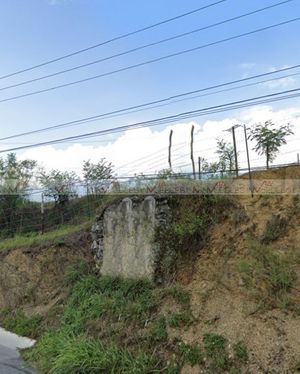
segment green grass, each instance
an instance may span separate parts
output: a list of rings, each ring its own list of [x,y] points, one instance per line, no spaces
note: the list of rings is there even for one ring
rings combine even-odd
[[[103,345],[99,340],[83,335],[75,336],[63,330],[59,332],[53,331],[46,333],[36,346],[31,349],[24,352],[23,357],[28,360],[36,362],[38,369],[45,373],[66,374],[80,373],[84,374],[95,373],[116,373],[129,374],[134,373],[138,374],[147,373],[156,373],[160,364],[159,360],[152,355],[146,353],[140,350],[133,353],[126,348],[115,345]]]
[[[212,373],[220,373],[224,371],[228,368],[228,356],[226,348],[227,340],[221,335],[213,333],[206,333],[203,337],[204,348],[209,359],[209,368]]]
[[[139,374],[155,373],[178,374],[183,360],[193,364],[200,359],[200,355],[196,347],[187,345],[183,351],[174,350],[174,359],[169,366],[161,353],[169,343],[167,328],[167,318],[158,312],[167,294],[172,297],[185,312],[189,306],[189,296],[178,286],[167,288],[156,288],[152,282],[145,280],[122,279],[118,277],[102,277],[90,271],[89,266],[79,262],[74,268],[69,268],[66,273],[66,280],[71,287],[70,295],[63,306],[62,313],[58,315],[59,322],[55,328],[45,331],[34,347],[24,352],[24,358],[29,361],[43,373],[134,373]]]
[[[239,342],[235,344],[233,348],[234,349],[235,355],[238,361],[243,362],[241,363],[246,363],[248,360],[248,353],[247,348],[244,344],[243,342]]]
[[[172,313],[168,318],[168,320],[170,327],[175,328],[186,326],[190,326],[193,322],[193,317],[190,311],[183,311],[185,312],[176,313]]]
[[[54,243],[63,244],[63,238],[75,233],[79,232],[88,227],[90,223],[86,223],[78,225],[68,225],[62,226],[53,231],[47,232],[43,234],[37,233],[33,233],[20,235],[16,235],[15,237],[7,239],[0,240],[0,250],[7,249],[11,249],[23,247],[27,247],[36,244],[38,244],[50,241]]]
[[[203,356],[200,349],[198,345],[194,344],[190,345],[191,344],[182,343],[179,345],[179,349],[183,362],[188,363],[193,366],[198,365],[196,364],[201,364],[203,360]]]
[[[1,324],[4,328],[19,335],[33,338],[37,337],[40,326],[43,319],[42,317],[38,315],[28,318],[24,315],[25,314],[21,311],[12,312],[11,310],[7,310],[0,313]]]
[[[166,318],[163,316],[158,316],[158,318],[153,322],[149,333],[149,337],[150,341],[155,342],[163,342],[167,341],[168,337],[167,330]]]
[[[236,270],[241,273],[247,287],[251,290],[255,291],[254,293],[259,300],[264,300],[265,305],[287,308],[289,305],[289,293],[295,279],[295,275],[292,266],[293,259],[292,256],[278,254],[270,247],[257,242],[251,243],[250,256],[239,263]]]

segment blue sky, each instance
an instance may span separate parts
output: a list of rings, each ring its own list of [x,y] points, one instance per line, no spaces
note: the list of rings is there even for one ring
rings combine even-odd
[[[97,114],[236,79],[299,63],[300,59],[299,42],[300,21],[288,25],[149,65],[118,74],[47,93],[0,104],[0,119],[1,137],[58,123]],[[159,0],[122,0],[11,0],[0,2],[0,33],[2,40],[0,71],[1,76],[88,46],[213,2],[205,0]],[[0,92],[0,100],[9,97],[102,73],[164,55],[211,42],[300,16],[300,0],[295,0],[276,8],[206,31],[73,72],[32,84]],[[223,3],[165,25],[39,69],[0,81],[2,87],[97,59],[180,33],[204,26],[278,2],[273,0],[228,0]],[[80,126],[34,136],[2,142],[1,148],[27,142],[42,141],[125,124],[240,99],[298,87],[299,79],[295,78],[276,85],[262,85],[183,102],[157,109],[133,114],[118,118],[86,124]],[[275,110],[298,106],[299,99],[271,106]],[[222,120],[228,117],[228,113],[210,116],[209,120]],[[55,147],[62,150],[70,145],[64,144]],[[198,120],[200,127],[208,118]],[[107,140],[101,137],[100,143]]]

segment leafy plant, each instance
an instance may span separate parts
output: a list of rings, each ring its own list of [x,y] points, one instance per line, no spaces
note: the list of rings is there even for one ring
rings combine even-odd
[[[278,153],[281,146],[287,143],[286,137],[293,134],[290,124],[282,125],[278,128],[274,128],[275,125],[270,119],[262,124],[261,123],[257,124],[251,129],[249,137],[251,141],[252,140],[257,141],[254,149],[257,153],[261,155],[265,155],[266,159],[266,165],[269,169],[269,164],[274,161]]]
[[[203,337],[203,341],[205,350],[210,361],[209,366],[210,370],[214,373],[223,372],[228,366],[228,356],[227,352],[226,347],[227,340],[221,335],[213,333],[206,333]]]

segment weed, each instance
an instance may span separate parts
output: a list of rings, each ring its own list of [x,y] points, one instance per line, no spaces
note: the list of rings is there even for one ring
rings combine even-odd
[[[226,344],[227,340],[221,335],[213,333],[206,333],[203,337],[203,341],[205,350],[210,361],[209,364],[209,369],[214,373],[218,373],[223,371],[227,369],[228,365],[228,357],[226,349]]]
[[[271,219],[267,222],[264,233],[263,234],[261,238],[261,242],[264,244],[268,244],[273,241],[277,240],[278,238],[283,236],[286,233],[287,229],[288,222],[286,218],[282,217],[279,215],[272,215]]]
[[[180,303],[183,306],[188,306],[190,301],[190,297],[188,293],[179,286],[177,285],[175,285],[168,288],[165,288],[160,291],[160,297],[163,298],[167,296],[170,296],[174,298],[176,302]]]
[[[84,261],[81,261],[76,264],[67,268],[65,277],[68,284],[74,284],[82,278],[83,276],[88,274],[90,269],[88,263]]]
[[[193,366],[199,364],[201,364],[203,360],[203,357],[199,347],[195,344],[192,345],[183,343],[179,343],[179,349],[183,362],[187,362]]]
[[[289,303],[288,294],[292,286],[295,276],[291,265],[292,259],[286,256],[277,254],[270,247],[257,243],[252,243],[252,248],[250,253],[251,257],[250,259],[241,261],[237,267],[237,271],[241,273],[247,286],[255,289],[260,299],[266,299],[271,306],[275,306],[288,307]]]
[[[174,328],[182,327],[183,326],[189,326],[192,324],[193,320],[193,318],[190,312],[184,311],[186,312],[178,313],[174,313],[169,316],[168,321],[170,326]]]
[[[248,359],[248,354],[247,349],[243,342],[239,342],[235,344],[233,348],[235,353],[236,358],[241,362],[244,363],[246,363]]]
[[[167,327],[166,320],[164,316],[159,316],[158,318],[153,321],[149,334],[149,337],[150,341],[155,342],[162,342],[167,341],[168,337],[167,331]]]
[[[30,318],[27,318],[22,311],[17,311],[14,313],[8,310],[2,313],[2,319],[1,323],[4,328],[17,334],[21,336],[25,336],[34,338],[37,337],[40,326],[43,319],[41,316],[37,315]]]
[[[30,350],[24,351],[23,356],[30,361],[35,361],[38,367],[41,371],[59,374],[84,373],[114,373],[118,374],[121,373],[127,374],[134,373],[149,373],[154,372],[159,368],[160,362],[152,356],[142,351],[132,353],[128,349],[119,347],[115,345],[104,345],[98,340],[81,335],[77,336],[71,335],[63,331],[53,331],[49,332]]]

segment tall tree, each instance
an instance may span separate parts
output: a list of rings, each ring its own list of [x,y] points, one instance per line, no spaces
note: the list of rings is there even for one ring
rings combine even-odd
[[[286,137],[293,134],[290,124],[284,125],[279,126],[281,127],[276,128],[274,123],[270,119],[262,124],[260,123],[254,125],[254,126],[250,131],[249,139],[256,141],[256,145],[253,149],[260,155],[264,155],[266,158],[266,166],[268,170],[270,164],[274,161],[279,152],[281,146],[287,143]]]
[[[223,139],[219,139],[218,141],[217,139],[217,150],[216,152],[219,156],[219,168],[223,173],[227,170],[231,171],[234,170],[235,166],[235,158],[234,147]]]
[[[7,155],[6,159],[0,158],[0,205],[2,216],[5,218],[7,229],[11,235],[16,231],[16,221],[15,223],[16,212],[19,205],[26,197],[26,193],[31,181],[32,181],[37,162],[30,159],[18,161],[14,152]]]
[[[84,161],[83,168],[83,175],[86,186],[89,193],[95,193],[93,194],[104,192],[108,189],[108,181],[114,178],[114,166],[103,157],[98,163],[93,163],[89,161]]]
[[[55,201],[56,205],[63,206],[73,197],[77,197],[76,188],[76,184],[79,180],[79,179],[75,172],[62,171],[56,170],[52,170],[48,172],[42,169],[41,169],[39,173],[39,180],[41,184],[45,190],[45,196],[52,197]]]

